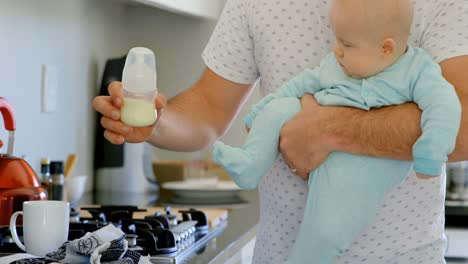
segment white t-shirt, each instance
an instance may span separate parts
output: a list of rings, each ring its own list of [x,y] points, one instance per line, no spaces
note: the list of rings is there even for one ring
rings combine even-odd
[[[202,56],[207,66],[222,77],[238,83],[253,83],[259,78],[259,88],[262,95],[275,91],[283,83],[307,67],[312,68],[318,65],[321,59],[332,50],[334,37],[328,20],[329,0],[228,0],[213,34]],[[418,180],[413,171],[403,183],[394,190],[388,193],[373,224],[369,226],[359,235],[345,254],[338,259],[337,263],[445,263],[443,256],[446,245],[444,231],[445,173],[439,177],[427,180]],[[281,158],[259,184],[260,205],[260,218],[253,263],[284,263],[293,245],[301,223],[308,190],[307,183],[291,173]],[[468,55],[468,0],[414,0],[414,19],[410,41],[411,45],[426,49],[436,62],[462,55]]]

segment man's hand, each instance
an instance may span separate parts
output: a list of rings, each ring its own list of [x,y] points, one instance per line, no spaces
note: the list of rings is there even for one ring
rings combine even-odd
[[[93,101],[93,106],[96,111],[100,112],[103,116],[101,119],[101,125],[105,128],[104,137],[112,143],[115,144],[122,144],[126,141],[132,143],[138,143],[143,142],[150,137],[162,113],[163,106],[165,105],[166,99],[159,94],[155,101],[155,106],[158,112],[157,119],[154,124],[146,127],[130,127],[121,122],[120,117],[120,109],[124,103],[121,91],[121,82],[112,82],[108,88],[110,96],[97,96]]]
[[[301,99],[302,109],[295,117],[285,124],[281,130],[280,141],[280,150],[286,163],[291,170],[296,170],[294,173],[307,181],[309,172],[319,166],[328,156],[332,150],[327,144],[328,140],[325,133],[323,132],[327,121],[327,108],[320,106],[312,95],[308,94]]]

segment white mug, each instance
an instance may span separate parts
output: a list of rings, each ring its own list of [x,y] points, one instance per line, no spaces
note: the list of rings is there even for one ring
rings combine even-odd
[[[67,242],[69,226],[69,216],[70,208],[68,202],[60,201],[27,201],[23,203],[23,211],[14,212],[10,220],[10,231],[14,241],[20,248],[28,253],[36,256],[43,257],[48,253],[55,251],[65,242]],[[21,242],[16,231],[16,220],[19,214],[23,214],[23,234],[24,246]]]

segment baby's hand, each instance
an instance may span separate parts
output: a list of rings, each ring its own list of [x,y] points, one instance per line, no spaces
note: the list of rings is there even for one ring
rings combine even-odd
[[[417,178],[420,179],[429,179],[434,178],[434,176],[426,175],[427,174],[416,173]]]

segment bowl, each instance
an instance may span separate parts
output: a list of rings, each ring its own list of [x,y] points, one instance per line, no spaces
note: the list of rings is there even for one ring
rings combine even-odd
[[[81,198],[85,190],[87,177],[86,175],[81,175],[79,176],[75,176],[65,177],[64,183],[65,191],[65,196],[67,200],[71,203],[77,203]]]

